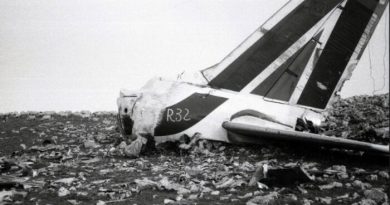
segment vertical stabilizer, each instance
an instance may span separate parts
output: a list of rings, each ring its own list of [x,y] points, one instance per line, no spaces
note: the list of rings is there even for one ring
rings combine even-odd
[[[330,101],[335,95],[335,91],[341,89],[343,83],[351,73],[355,67],[369,41],[371,36],[379,21],[388,3],[388,0],[349,0],[345,5],[341,14],[327,42],[299,99],[297,104],[322,109],[326,107]]]
[[[235,50],[212,69],[202,71],[211,87],[226,89],[234,91],[262,96],[267,99],[274,100],[285,103],[319,109],[324,109],[333,100],[345,81],[349,78],[357,64],[388,4],[388,0],[291,0],[253,34],[249,37]]]
[[[252,36],[260,36],[255,42],[252,38],[248,38],[245,42],[229,55],[229,58],[224,59],[219,65],[223,65],[226,67],[218,67],[221,71],[210,80],[209,85],[213,87],[227,89],[236,91],[240,91],[275,60],[305,34],[339,4],[343,0],[308,0],[300,1],[296,0],[289,4],[284,8],[292,10],[286,14],[285,13],[283,18],[271,28],[260,29]],[[238,51],[243,49],[243,47],[247,47],[244,52],[232,59]],[[229,64],[225,65],[227,60]]]

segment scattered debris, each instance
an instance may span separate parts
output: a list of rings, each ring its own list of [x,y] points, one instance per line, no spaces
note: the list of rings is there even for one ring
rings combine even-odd
[[[364,193],[365,197],[374,201],[377,203],[380,203],[387,202],[388,198],[387,194],[382,190],[374,188],[374,189],[364,191]]]
[[[389,174],[387,171],[381,171],[377,174],[380,174],[378,175],[384,179],[388,179],[386,180],[390,179]]]
[[[352,97],[336,101],[328,111],[327,123],[323,127],[324,131],[323,133],[351,139],[387,145],[389,141],[389,116],[390,112],[389,105],[389,94],[383,94],[381,95],[369,96],[365,95]]]
[[[8,202],[12,201],[12,198],[14,194],[14,191],[0,191],[0,203],[4,201],[8,201]]]
[[[158,148],[158,152],[143,154],[137,157],[132,154],[130,142],[124,140],[116,127],[116,113],[27,112],[0,115],[0,144],[7,144],[0,151],[0,203],[10,204],[51,203],[59,198],[70,204],[133,204],[142,201],[151,204],[188,204],[208,202],[212,200],[220,200],[227,204],[264,204],[268,203],[293,204],[339,203],[348,204],[382,204],[388,201],[385,191],[389,183],[387,168],[379,165],[372,167],[368,163],[351,163],[347,160],[338,159],[333,162],[327,156],[313,157],[310,153],[299,155],[283,152],[278,148],[271,145],[255,146],[240,146],[202,140],[199,133],[191,137],[185,136],[177,143],[173,143],[173,149]],[[380,134],[385,137],[386,129],[375,130],[375,142]],[[41,120],[44,115],[50,115],[50,119]],[[355,130],[350,130],[349,134],[359,133]],[[365,130],[354,125],[353,129]]]
[[[354,203],[351,205],[377,205],[377,204],[374,200],[370,199],[363,199],[358,203]]]
[[[257,182],[257,187],[260,189],[268,189],[270,188],[266,185],[260,182]]]
[[[353,181],[352,185],[357,188],[360,188],[361,190],[365,190],[365,189],[373,187],[370,185],[372,184],[367,183],[363,183],[363,182],[359,180],[354,180],[356,181]]]
[[[246,204],[249,205],[264,205],[273,204],[277,198],[279,194],[276,192],[272,192],[266,195],[261,196],[257,196],[249,200]]]
[[[84,148],[88,149],[93,148],[97,148],[100,146],[93,140],[86,140],[84,143]]]
[[[67,184],[65,185],[70,186],[72,183],[73,182],[77,179],[73,177],[69,177],[71,178],[67,178],[59,179],[53,182],[58,183]]]
[[[314,180],[314,176],[310,176],[306,170],[299,166],[300,167],[282,168],[268,168],[266,172],[262,171],[265,173],[265,177],[259,181],[269,185],[288,186],[289,186],[293,185],[297,183],[302,183],[309,182]]]
[[[145,178],[141,180],[137,179],[133,181],[137,184],[137,185],[140,191],[141,190],[142,190],[150,188],[155,188],[159,187],[159,184],[158,183],[148,179]]]
[[[257,183],[259,181],[264,178],[265,178],[266,174],[268,170],[268,165],[266,164],[259,164],[256,169],[256,170],[251,179],[248,185],[251,186],[255,186]]]
[[[316,200],[321,203],[324,204],[331,204],[332,202],[332,198],[328,196],[326,197],[316,197]]]
[[[95,204],[98,205],[106,205],[106,202],[105,202],[101,200],[100,200]]]
[[[58,195],[59,197],[63,197],[66,196],[70,194],[70,191],[64,187],[60,187],[58,191]]]

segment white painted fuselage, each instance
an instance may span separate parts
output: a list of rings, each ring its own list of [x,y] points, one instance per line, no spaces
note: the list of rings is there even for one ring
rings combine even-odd
[[[150,134],[154,136],[157,143],[167,141],[177,140],[184,134],[192,136],[196,133],[201,133],[201,136],[206,139],[229,142],[227,135],[227,131],[222,127],[222,123],[230,120],[233,115],[244,110],[252,110],[263,114],[274,120],[271,121],[249,116],[244,116],[233,119],[236,121],[260,126],[285,130],[294,130],[298,118],[308,119],[316,124],[320,124],[323,118],[320,112],[303,107],[273,100],[269,100],[261,96],[220,89],[214,89],[210,87],[183,82],[166,80],[156,78],[151,80],[139,91],[134,92],[126,91],[122,91],[118,101],[119,113],[122,118],[126,116],[131,118],[134,122],[132,129],[132,134]],[[215,106],[211,111],[204,114],[199,117],[199,110],[207,109],[202,102],[190,102],[194,94],[201,96],[205,100],[209,100],[213,101],[215,98],[223,102]],[[169,134],[159,135],[159,133],[155,132],[156,128],[160,129],[170,129]],[[188,126],[189,121],[192,125],[183,130],[178,129],[178,131],[172,133],[172,129],[179,127]],[[166,128],[159,126],[165,124]],[[186,101],[183,105],[179,103]],[[174,106],[180,104],[180,106]]]

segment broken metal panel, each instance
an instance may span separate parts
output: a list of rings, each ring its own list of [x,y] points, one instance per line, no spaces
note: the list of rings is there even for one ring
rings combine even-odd
[[[303,47],[299,50],[292,56],[283,64],[270,76],[265,80],[257,87],[251,93],[267,97],[268,98],[280,100],[287,101],[289,100],[295,88],[297,83],[309,60],[317,44],[317,42],[322,33],[321,31],[315,38],[310,41]]]
[[[266,177],[260,180],[262,182],[270,186],[295,186],[293,185],[314,181],[315,177],[310,175],[303,167],[297,166],[296,167],[286,168],[270,168],[267,170]]]
[[[286,50],[325,16],[342,1],[340,0],[331,0],[326,2],[318,0],[306,0],[302,3],[266,33],[254,44],[224,70],[208,83],[210,86],[238,91],[242,89],[258,75]]]
[[[298,101],[298,104],[321,109],[325,108],[336,90],[341,89],[343,82],[347,79],[357,63],[358,58],[357,54],[361,52],[368,42],[367,33],[371,34],[375,27],[373,21],[379,21],[378,14],[381,16],[387,4],[382,1],[380,4],[377,0],[372,0],[368,1],[348,1],[343,9],[343,11],[326,45],[317,63],[314,68],[312,73]],[[379,3],[380,11],[375,11]],[[344,73],[347,67],[347,74]]]

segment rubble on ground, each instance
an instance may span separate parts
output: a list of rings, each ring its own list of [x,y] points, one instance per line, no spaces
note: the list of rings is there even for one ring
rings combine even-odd
[[[341,99],[333,103],[331,107],[327,111],[327,121],[323,128],[324,128],[323,133],[329,135],[334,135],[338,137],[370,142],[380,144],[389,144],[389,115],[390,111],[389,106],[389,94],[384,94],[380,95],[370,96],[365,95],[361,96],[356,96],[345,99]]]
[[[168,143],[158,146],[156,150],[147,151],[138,157],[131,156],[129,145],[122,137],[116,127],[116,113],[112,112],[91,113],[87,111],[74,113],[70,112],[35,112],[9,113],[0,115],[0,197],[0,204],[52,204],[58,202],[65,204],[203,204],[211,203],[216,204],[388,204],[389,181],[388,160],[383,163],[371,159],[365,160],[359,156],[339,155],[331,150],[287,145],[264,145],[242,146],[202,140],[200,135],[184,137],[180,142]],[[380,105],[388,110],[388,105],[382,99],[386,96],[372,97],[358,97],[337,102],[330,118],[328,130],[341,134],[341,127],[350,133],[349,137],[367,140],[365,123],[372,128],[381,128],[388,123],[388,111],[379,109]],[[372,141],[381,143],[377,135]],[[347,106],[360,110],[354,113]]]

